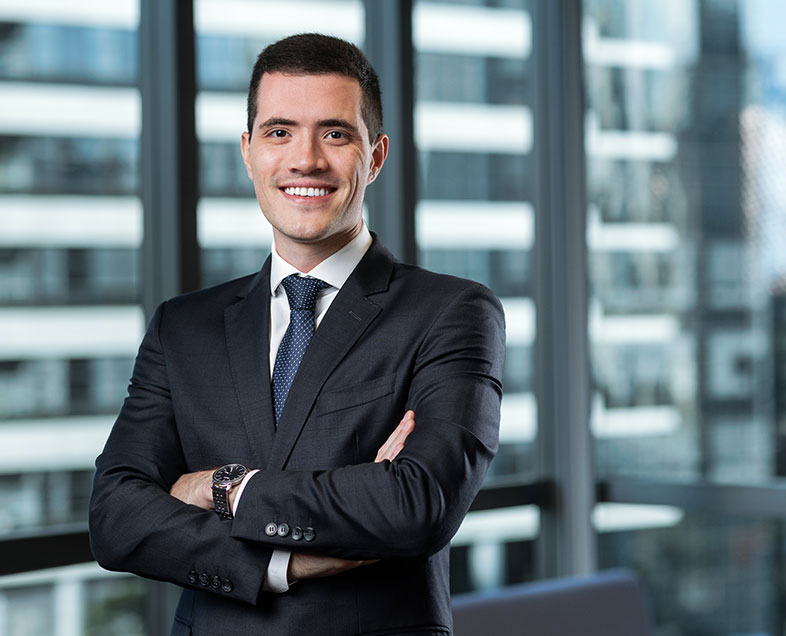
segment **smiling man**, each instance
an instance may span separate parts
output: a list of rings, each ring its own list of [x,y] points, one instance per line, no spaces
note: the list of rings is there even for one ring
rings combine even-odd
[[[363,226],[362,207],[366,186],[375,179],[387,156],[389,138],[379,131],[369,132],[362,115],[363,96],[358,80],[334,74],[314,75],[294,75],[283,72],[265,73],[259,82],[257,112],[254,122],[242,138],[242,152],[249,176],[253,182],[260,207],[273,228],[278,255],[306,272],[358,236]]]
[[[97,467],[90,517],[92,549],[101,565],[184,586],[171,634],[223,636],[242,634],[341,636],[368,634],[429,636],[451,634],[447,546],[477,492],[497,448],[505,323],[499,302],[484,286],[396,262],[361,218],[365,188],[376,179],[388,153],[377,76],[357,47],[332,37],[306,33],[267,46],[256,62],[248,92],[248,131],[242,134],[241,152],[261,210],[274,229],[271,255],[257,274],[170,300],[158,307],[140,348],[128,394]]]

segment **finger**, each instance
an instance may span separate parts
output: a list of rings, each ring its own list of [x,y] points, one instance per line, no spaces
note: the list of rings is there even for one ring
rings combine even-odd
[[[389,445],[390,448],[399,444],[403,444],[414,429],[415,425],[414,412],[408,411],[391,436],[391,442]]]
[[[404,447],[399,442],[398,444],[388,445],[384,453],[379,452],[377,462],[388,461],[392,461],[395,457],[400,452],[401,448],[398,446]]]
[[[391,448],[396,445],[399,441],[402,427],[406,426],[407,422],[411,417],[412,411],[407,411],[400,422],[378,451],[375,461],[378,463],[386,459],[390,460],[391,459],[389,455]]]
[[[375,460],[375,463],[378,463],[386,459],[391,445],[395,443],[397,432],[402,425],[404,421],[403,419],[393,431],[378,450]]]
[[[376,457],[375,462],[380,462],[386,460],[392,461],[401,451],[407,438],[414,428],[415,424],[414,417],[414,412],[410,410],[405,415],[399,424],[383,445],[379,450]]]
[[[391,447],[401,445],[402,447],[415,427],[414,412],[412,411],[408,411],[394,433],[394,439]]]
[[[369,565],[376,562],[376,560],[346,560],[334,557],[329,557],[316,554],[307,554],[294,552],[291,556],[287,573],[288,580],[291,584],[296,580],[331,576],[365,565]]]
[[[404,447],[404,442],[400,442],[391,448],[387,457],[385,458],[392,462],[398,455]]]

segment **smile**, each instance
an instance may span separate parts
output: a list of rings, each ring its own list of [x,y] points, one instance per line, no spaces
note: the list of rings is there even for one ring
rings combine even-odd
[[[333,191],[333,189],[325,188],[303,187],[287,187],[282,190],[289,195],[303,197],[315,197],[324,196]]]

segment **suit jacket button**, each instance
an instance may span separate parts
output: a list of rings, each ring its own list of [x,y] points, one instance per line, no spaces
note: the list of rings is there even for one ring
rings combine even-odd
[[[304,529],[303,534],[303,538],[307,541],[313,541],[315,538],[316,534],[313,528],[312,527],[308,527]]]
[[[187,575],[187,579],[190,584],[195,585],[199,580],[199,576],[197,572],[193,570],[189,571]]]
[[[199,576],[199,583],[203,586],[207,587],[210,583],[210,578],[208,574],[206,573],[201,573]]]
[[[303,530],[300,526],[295,526],[292,530],[291,535],[291,539],[295,541],[300,541],[303,537]]]
[[[217,590],[221,588],[223,583],[223,582],[220,576],[216,575],[212,577],[211,583],[211,587]]]
[[[265,532],[268,536],[272,537],[276,535],[278,531],[278,527],[276,523],[271,522],[266,525]]]
[[[290,532],[290,528],[287,523],[283,523],[279,525],[278,524],[277,532],[278,536],[282,537],[286,537],[289,533]]]
[[[228,579],[224,579],[221,588],[223,592],[227,593],[231,593],[233,589],[233,583]]]

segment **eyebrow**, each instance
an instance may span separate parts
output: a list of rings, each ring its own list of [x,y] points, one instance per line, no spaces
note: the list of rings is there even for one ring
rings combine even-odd
[[[338,118],[339,119],[330,119],[322,120],[318,122],[319,127],[324,128],[342,128],[356,135],[360,134],[359,128],[346,120]]]
[[[340,128],[348,131],[356,135],[360,134],[358,127],[343,119],[339,118],[319,120],[316,125],[321,128]],[[278,126],[298,126],[298,121],[280,117],[272,117],[258,125],[259,129],[268,128]]]
[[[292,126],[297,125],[296,121],[278,117],[273,117],[259,124],[257,128],[265,128],[273,126]]]

